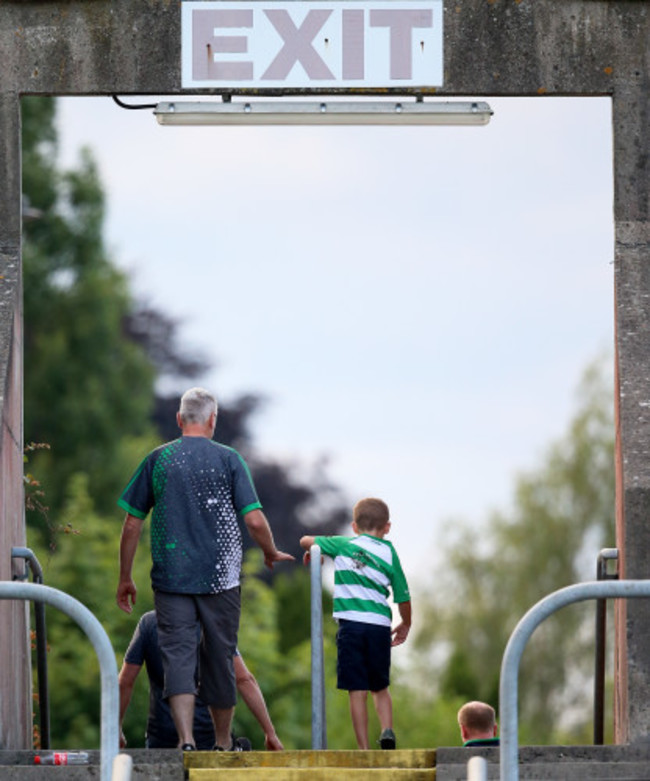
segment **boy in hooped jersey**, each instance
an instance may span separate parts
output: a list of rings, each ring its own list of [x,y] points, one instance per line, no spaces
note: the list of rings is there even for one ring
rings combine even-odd
[[[337,687],[349,692],[351,717],[359,749],[369,749],[367,695],[371,691],[381,730],[379,742],[382,749],[395,749],[396,745],[392,716],[392,700],[388,689],[392,646],[400,645],[406,640],[411,626],[411,605],[408,587],[398,556],[392,544],[383,538],[390,532],[389,508],[381,499],[365,498],[354,506],[352,528],[356,536],[303,536],[299,544],[305,549],[304,562],[309,563],[311,545],[318,544],[323,554],[333,559],[335,566],[334,606],[333,615],[338,622],[337,643]],[[402,621],[391,631],[392,613],[388,600],[390,590]]]

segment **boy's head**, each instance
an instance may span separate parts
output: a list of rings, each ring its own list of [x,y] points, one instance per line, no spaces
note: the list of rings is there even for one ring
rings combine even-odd
[[[385,532],[390,519],[388,506],[382,500],[375,498],[366,498],[361,500],[354,506],[353,513],[353,522],[356,526],[359,532],[365,533],[376,534],[380,532]]]
[[[482,739],[495,737],[497,733],[496,713],[493,707],[486,703],[478,701],[473,701],[467,703],[461,707],[458,713],[458,721],[461,732],[461,736],[463,741],[475,739]]]

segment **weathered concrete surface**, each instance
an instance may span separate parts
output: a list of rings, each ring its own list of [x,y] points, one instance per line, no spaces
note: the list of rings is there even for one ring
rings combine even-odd
[[[63,779],[67,781],[87,781],[100,778],[100,751],[89,751],[89,765],[58,767],[34,766],[35,751],[0,751],[0,781],[40,781]],[[133,761],[132,781],[186,781],[181,750],[155,750],[135,749],[122,752],[131,756]]]
[[[445,4],[445,85],[436,92],[451,95],[612,95],[618,85],[628,84],[633,90],[647,79],[647,43],[648,7],[645,0],[456,0]],[[70,1],[66,2],[4,1],[0,10],[0,61],[7,64],[0,74],[0,88],[36,94],[167,94],[180,92],[180,3],[176,0],[149,0],[145,3],[117,0]]]
[[[2,426],[0,436],[0,578],[7,581],[23,570],[23,563],[13,564],[11,557],[11,547],[25,545],[23,486],[22,380],[22,307],[20,261],[20,226],[21,194],[19,158],[19,102],[15,93],[0,93],[0,186],[2,190],[0,212],[0,417]],[[26,746],[31,742],[31,677],[29,631],[29,606],[14,601],[0,601],[0,745]]]
[[[644,747],[620,746],[577,746],[569,747],[547,746],[530,746],[520,748],[519,775],[521,779],[550,779],[568,781],[583,779],[605,780],[650,779],[650,751]],[[467,760],[474,755],[483,756],[488,761],[488,779],[499,779],[499,748],[438,748],[436,752],[436,781],[467,781]]]
[[[567,781],[582,779],[606,780],[646,779],[650,778],[650,751],[649,747],[613,746],[594,747],[590,746],[561,747],[555,746],[532,746],[520,748],[520,779],[560,779]],[[0,752],[0,781],[63,779],[67,781],[86,781],[99,778],[99,751],[91,751],[89,766],[49,767],[33,767],[33,752]],[[488,762],[488,778],[499,779],[499,750],[491,748],[471,749],[442,747],[435,749],[435,781],[466,781],[468,759],[474,755],[484,756]],[[141,749],[125,751],[133,758],[134,781],[184,781],[183,760],[181,751],[149,751]],[[283,755],[287,756],[287,767],[302,767],[312,774],[330,764],[327,760],[319,761],[317,754],[362,754],[366,752],[316,752],[305,751],[274,754],[253,751],[253,755],[222,756],[217,758],[231,760],[229,773],[241,763],[234,760],[245,760],[245,765],[250,767],[255,754],[271,761],[274,768],[282,767]],[[333,778],[345,778],[346,765],[334,769]],[[374,751],[378,765],[387,753]],[[296,761],[296,754],[304,755],[304,761]],[[261,766],[256,777],[263,778],[263,770]]]
[[[614,140],[614,190],[617,352],[620,392],[617,398],[619,421],[617,451],[617,538],[624,578],[650,577],[647,519],[650,515],[650,382],[650,226],[650,0],[445,0],[445,86],[435,92],[450,96],[608,95],[612,97]],[[3,480],[0,525],[5,558],[10,546],[24,544],[17,459],[21,449],[20,354],[20,283],[16,263],[19,256],[19,161],[15,97],[20,94],[81,95],[180,94],[180,2],[176,0],[69,0],[65,1],[5,0],[0,5],[0,135],[3,153],[0,169],[0,383],[3,429],[0,471]],[[645,740],[650,730],[650,606],[638,601],[618,608],[617,629],[616,737],[621,742]],[[24,642],[24,618],[15,607],[10,614],[1,612],[0,657],[12,659],[13,680],[0,677],[0,746],[23,747],[28,725],[14,726],[29,710],[30,692],[21,685],[28,675],[19,671],[21,653],[12,644]],[[8,563],[0,560],[0,577],[9,577]]]

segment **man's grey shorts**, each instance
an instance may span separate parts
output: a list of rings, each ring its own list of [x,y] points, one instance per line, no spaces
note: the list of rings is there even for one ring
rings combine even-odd
[[[236,653],[240,611],[240,588],[238,587],[216,594],[177,594],[155,591],[154,598],[159,640],[165,677],[163,696],[167,698],[179,694],[197,694],[205,704],[218,708],[229,708],[235,706],[237,698],[233,658]],[[199,624],[201,628],[200,637],[197,628]]]

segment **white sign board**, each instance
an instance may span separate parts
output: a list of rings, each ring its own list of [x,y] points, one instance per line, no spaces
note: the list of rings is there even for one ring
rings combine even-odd
[[[203,0],[183,0],[182,5],[182,88],[347,88],[435,87],[443,85],[443,0],[335,0],[331,2],[291,0],[239,0],[235,2]]]

